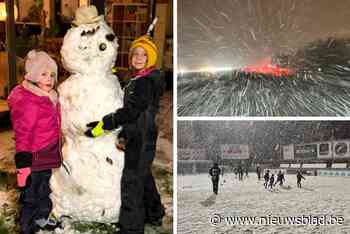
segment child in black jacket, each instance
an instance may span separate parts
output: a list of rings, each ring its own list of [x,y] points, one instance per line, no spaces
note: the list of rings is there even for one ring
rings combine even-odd
[[[213,185],[213,193],[217,195],[218,194],[218,190],[219,178],[221,173],[221,169],[218,167],[218,163],[214,163],[213,167],[209,169],[209,174],[211,177]]]
[[[305,176],[304,178],[299,170],[297,173],[297,187],[300,188],[301,188],[301,179],[304,179],[305,181]]]
[[[125,164],[122,177],[121,186],[121,192],[122,202],[119,221],[121,229],[119,233],[126,234],[143,234],[145,222],[157,225],[161,225],[161,220],[164,215],[164,209],[161,203],[159,194],[155,185],[151,170],[151,166],[154,158],[157,135],[157,131],[155,123],[155,116],[158,111],[159,105],[160,88],[158,84],[160,79],[160,71],[155,68],[157,57],[157,47],[148,36],[142,36],[133,42],[130,49],[130,62],[133,73],[132,77],[125,87],[124,94],[124,103],[123,107],[108,115],[104,116],[102,120],[98,122],[92,122],[87,125],[91,128],[86,131],[86,135],[92,137],[97,137],[102,134],[107,130],[112,130],[121,126],[123,129],[119,137],[126,139],[125,152]]]

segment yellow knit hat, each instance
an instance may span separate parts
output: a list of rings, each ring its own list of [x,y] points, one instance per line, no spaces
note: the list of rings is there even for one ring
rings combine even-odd
[[[156,65],[157,59],[157,51],[158,51],[157,47],[150,37],[146,35],[145,35],[143,36],[142,36],[133,41],[130,48],[130,57],[129,61],[130,61],[132,54],[132,50],[137,47],[141,47],[146,50],[147,56],[147,62],[145,68],[148,68]]]

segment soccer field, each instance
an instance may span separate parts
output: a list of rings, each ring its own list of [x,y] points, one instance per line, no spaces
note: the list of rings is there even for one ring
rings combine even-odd
[[[256,175],[252,173],[241,182],[233,174],[225,174],[220,181],[218,196],[213,196],[210,178],[206,174],[178,176],[178,214],[177,229],[178,233],[226,233],[263,234],[280,233],[284,234],[309,233],[314,234],[318,233],[327,234],[350,233],[350,178],[338,177],[306,176],[306,180],[302,180],[302,189],[296,187],[296,175],[287,175],[284,188],[277,185],[271,192],[263,188],[263,180],[258,181]],[[232,224],[232,220],[237,221],[236,217],[242,220],[241,224]],[[331,221],[339,224],[323,224]],[[289,221],[298,224],[285,224]],[[247,223],[253,219],[255,224]],[[211,225],[210,220],[217,223]],[[280,220],[284,224],[277,224]],[[312,224],[306,224],[309,220]],[[322,225],[316,225],[318,221]],[[219,222],[218,215],[221,217]]]

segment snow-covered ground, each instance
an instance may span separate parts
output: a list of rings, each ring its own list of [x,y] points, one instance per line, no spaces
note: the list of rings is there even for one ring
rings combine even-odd
[[[220,179],[219,192],[217,196],[213,196],[210,178],[206,174],[178,176],[178,199],[177,203],[178,209],[178,216],[177,229],[178,233],[220,233],[269,234],[274,233],[283,234],[310,233],[314,234],[318,233],[327,234],[341,234],[350,233],[350,178],[340,177],[334,177],[308,176],[302,183],[303,189],[296,188],[296,175],[287,175],[285,187],[282,188],[277,185],[273,191],[267,191],[263,186],[263,180],[258,181],[256,175],[252,173],[242,182],[235,178],[235,174],[226,174]],[[339,220],[344,219],[342,225],[241,225],[231,225],[227,224],[225,218],[230,217],[242,217],[246,216],[267,217],[286,217],[290,216],[301,217],[304,215],[305,217],[310,215],[320,217],[324,215],[328,218],[332,216],[337,216]],[[222,218],[220,223],[215,226],[209,223],[210,217],[215,218],[213,214],[219,214]]]

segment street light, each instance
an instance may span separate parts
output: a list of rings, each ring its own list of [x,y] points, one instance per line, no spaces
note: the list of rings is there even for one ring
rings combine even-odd
[[[15,21],[18,14],[18,11],[16,5],[14,4],[14,0],[6,0],[6,8],[4,2],[1,3],[1,6],[0,11],[4,21],[6,20],[6,43],[8,58],[8,66],[9,70],[8,75],[8,79],[9,83],[8,88],[8,94],[12,88],[14,88],[17,82],[16,75],[16,48]]]
[[[89,1],[87,0],[79,0],[79,6],[88,6],[89,5]]]
[[[6,6],[5,2],[0,2],[0,21],[6,21],[7,15],[6,10]],[[18,17],[18,10],[16,5],[14,5],[14,15],[15,21]]]

